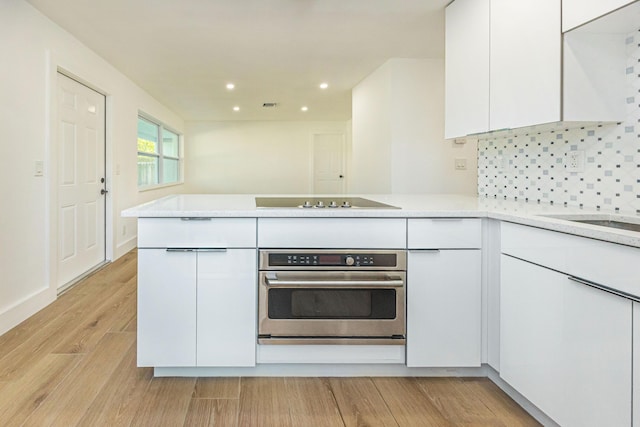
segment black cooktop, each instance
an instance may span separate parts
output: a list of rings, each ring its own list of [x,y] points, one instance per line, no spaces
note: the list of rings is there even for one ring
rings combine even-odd
[[[343,197],[339,196],[331,197],[313,197],[255,197],[256,208],[288,209],[292,208],[313,209],[400,209],[397,207],[368,199],[357,197]]]

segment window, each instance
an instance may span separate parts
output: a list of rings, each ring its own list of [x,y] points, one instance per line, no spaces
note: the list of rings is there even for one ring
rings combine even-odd
[[[180,165],[181,161],[180,154],[180,135],[157,123],[143,116],[138,116],[138,135],[137,142],[138,158],[137,162],[138,168],[138,187],[146,187],[163,184],[176,183],[180,181]]]

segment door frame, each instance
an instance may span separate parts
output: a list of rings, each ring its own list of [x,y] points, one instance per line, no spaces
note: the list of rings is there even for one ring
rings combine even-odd
[[[312,131],[310,135],[308,152],[309,166],[308,168],[309,172],[308,187],[309,194],[315,194],[315,174],[314,159],[315,135],[339,135],[342,140],[342,168],[344,176],[342,184],[342,194],[347,194],[349,174],[348,167],[347,157],[348,152],[347,147],[347,132],[343,130],[320,130],[316,131]]]
[[[51,51],[47,51],[47,77],[45,85],[46,100],[46,113],[45,156],[46,160],[45,169],[45,231],[46,272],[48,270],[47,286],[50,298],[55,299],[57,295],[67,290],[69,286],[58,289],[58,192],[57,185],[59,172],[58,167],[58,105],[58,86],[57,79],[58,73],[62,74],[95,91],[105,96],[105,171],[106,187],[109,191],[105,196],[105,258],[104,263],[109,263],[113,258],[113,202],[112,169],[113,155],[112,132],[112,100],[107,91],[92,83],[90,78],[84,78],[79,74],[71,71],[72,67],[66,67],[61,62]],[[87,273],[95,270],[91,269]]]

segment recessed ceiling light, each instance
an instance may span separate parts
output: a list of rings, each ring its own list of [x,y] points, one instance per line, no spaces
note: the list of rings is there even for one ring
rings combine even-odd
[[[329,83],[324,82],[322,83],[318,86],[322,89],[327,89],[329,85],[327,84]]]
[[[233,90],[235,87],[236,86],[232,83],[228,83],[227,82],[226,87],[229,90]]]
[[[308,111],[308,107],[307,106],[303,106],[302,108],[301,106],[301,111],[305,112]]]
[[[233,109],[233,111],[237,111],[236,112],[240,110],[240,107],[238,106],[234,106]]]

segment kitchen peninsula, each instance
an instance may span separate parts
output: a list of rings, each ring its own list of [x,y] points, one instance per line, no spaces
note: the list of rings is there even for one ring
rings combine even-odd
[[[124,216],[138,217],[138,366],[154,366],[156,376],[298,375],[313,376],[488,376],[536,417],[570,424],[585,420],[615,420],[624,425],[631,416],[632,388],[640,351],[630,351],[640,340],[630,338],[640,332],[638,265],[640,261],[640,232],[632,230],[640,221],[636,215],[615,214],[542,204],[448,195],[365,195],[359,196],[391,207],[363,208],[257,208],[254,195],[175,195],[123,211]],[[304,265],[340,271],[359,265],[367,275],[385,266],[392,254],[398,267],[387,272],[386,293],[374,293],[371,276],[357,281],[350,295],[366,284],[371,311],[381,311],[377,319],[406,318],[406,332],[378,341],[358,333],[347,346],[319,334],[307,341],[260,334],[264,319],[308,319],[306,300],[291,290],[273,307],[262,300],[267,291],[285,291],[291,282],[286,275]],[[318,320],[340,315],[341,308],[316,302],[332,294],[315,292],[315,309],[325,312]],[[262,265],[270,250],[281,271],[271,272]],[[376,317],[356,304],[352,308],[362,319]],[[626,223],[631,229],[604,227],[593,223]],[[597,389],[583,387],[580,377],[597,382]],[[385,305],[376,295],[393,295],[395,299]],[[329,289],[344,282],[333,277],[331,283]]]

